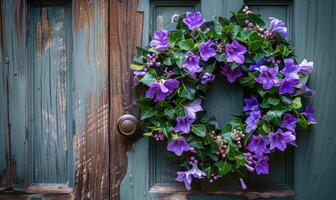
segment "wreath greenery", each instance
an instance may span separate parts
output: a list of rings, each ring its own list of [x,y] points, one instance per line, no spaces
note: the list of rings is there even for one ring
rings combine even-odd
[[[283,21],[275,18],[270,18],[269,27],[265,29],[265,22],[261,19],[261,15],[250,11],[246,5],[228,20],[222,17],[215,17],[210,21],[206,22],[199,12],[192,13],[188,12],[184,15],[174,15],[171,21],[177,23],[176,30],[169,32],[165,30],[155,32],[148,48],[137,48],[138,52],[131,67],[134,74],[134,81],[137,87],[143,88],[142,92],[137,101],[139,107],[141,111],[141,121],[145,136],[151,136],[157,141],[167,140],[167,150],[177,158],[184,171],[178,171],[176,180],[185,184],[186,189],[190,190],[193,177],[197,179],[206,178],[211,183],[233,172],[239,174],[242,189],[247,189],[243,179],[247,172],[262,174],[269,174],[268,160],[270,155],[276,151],[285,151],[287,146],[295,144],[297,127],[307,128],[310,124],[315,123],[312,105],[303,102],[303,96],[313,96],[314,91],[308,88],[306,84],[314,63],[303,60],[299,65],[295,59],[294,51],[289,44],[287,30]],[[208,116],[202,107],[202,102],[206,99],[207,91],[218,72],[225,76],[229,84],[239,84],[244,87],[248,88],[249,93],[245,94],[243,112],[221,126],[213,118]]]

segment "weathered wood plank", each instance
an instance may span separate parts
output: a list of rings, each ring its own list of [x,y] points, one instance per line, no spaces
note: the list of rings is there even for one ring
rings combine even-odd
[[[3,3],[1,0],[0,7],[0,96],[0,111],[1,109],[0,116],[0,185],[3,185],[8,183],[9,182],[8,177],[9,179],[8,173],[4,173],[9,166],[8,160],[9,158],[9,153],[7,150],[9,145],[8,140],[9,133],[8,130],[8,87],[7,80],[8,68],[6,59],[3,55],[3,22],[4,18],[3,13],[4,15],[3,7]]]
[[[4,27],[2,33],[3,43],[3,55],[7,61],[6,72],[3,74],[7,81],[7,98],[5,93],[7,100],[8,113],[7,118],[7,131],[5,131],[8,137],[5,137],[7,154],[6,158],[7,168],[1,172],[3,177],[7,177],[6,184],[12,186],[16,185],[23,188],[24,178],[25,159],[24,159],[26,144],[26,130],[27,114],[26,110],[27,96],[27,69],[26,44],[26,0],[1,0],[2,14],[2,27]]]
[[[73,88],[74,95],[73,97],[74,131],[75,137],[74,142],[76,165],[75,187],[74,194],[77,199],[108,199],[110,191],[109,184],[109,112],[108,71],[109,60],[108,59],[108,11],[108,0],[94,0],[90,1],[84,0],[72,1],[73,15]]]
[[[313,101],[315,110],[315,114],[318,123],[311,128],[309,132],[305,131],[299,135],[297,143],[299,147],[295,151],[295,185],[296,195],[295,199],[303,200],[304,199],[322,199],[331,200],[336,198],[335,182],[336,176],[335,168],[336,162],[336,140],[335,135],[336,125],[335,121],[336,117],[336,92],[335,88],[336,82],[336,39],[335,41],[336,29],[335,25],[336,19],[335,11],[336,7],[336,2],[332,0],[298,0],[294,2],[294,17],[295,21],[294,26],[295,32],[294,36],[296,53],[298,54],[300,60],[304,58],[314,61],[314,70],[309,85],[317,91]]]
[[[142,25],[143,15],[137,11],[138,1],[116,1],[112,0],[109,7],[110,13],[110,50],[110,69],[109,73],[110,77],[110,103],[111,107],[110,116],[110,132],[110,169],[111,199],[116,200],[120,198],[120,194],[119,190],[120,184],[126,173],[127,160],[126,159],[126,153],[129,148],[131,143],[134,138],[125,137],[118,133],[116,125],[119,117],[126,113],[136,114],[136,110],[132,107],[134,103],[134,93],[132,90],[132,77],[129,68],[133,55],[135,55],[135,47],[141,45],[142,31]]]
[[[29,136],[30,183],[65,183],[69,182],[68,173],[73,167],[73,162],[68,159],[68,143],[70,143],[70,151],[72,151],[72,142],[68,140],[68,135],[72,134],[71,127],[68,127],[67,121],[69,118],[68,114],[71,104],[68,100],[71,92],[69,82],[71,67],[71,58],[69,57],[71,48],[70,39],[71,22],[70,7],[66,4],[57,6],[35,6],[28,10],[31,12],[30,23],[30,35],[29,39],[30,53],[29,81],[31,82],[29,93],[32,97],[29,105],[31,121]]]

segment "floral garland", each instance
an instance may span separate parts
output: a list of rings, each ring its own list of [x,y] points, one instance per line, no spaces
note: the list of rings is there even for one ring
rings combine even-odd
[[[228,20],[222,17],[215,17],[207,23],[199,11],[194,13],[188,12],[182,16],[174,15],[171,22],[177,22],[176,30],[169,32],[165,30],[155,32],[148,48],[138,48],[138,55],[134,57],[135,64],[131,65],[134,75],[134,81],[137,87],[143,91],[137,101],[139,107],[141,111],[141,120],[145,136],[151,136],[157,141],[168,140],[167,151],[176,157],[184,171],[178,171],[176,181],[184,183],[187,190],[191,188],[192,179],[199,179],[206,178],[211,183],[223,177],[229,173],[238,173],[242,189],[247,189],[243,178],[247,173],[268,174],[270,170],[268,164],[270,155],[276,151],[285,151],[289,145],[295,145],[297,127],[307,128],[311,124],[315,123],[312,105],[308,104],[304,105],[303,96],[313,96],[314,91],[308,88],[306,84],[314,63],[303,60],[299,65],[295,59],[294,51],[289,45],[287,29],[283,21],[275,18],[270,18],[269,27],[265,29],[265,23],[261,18],[260,14],[254,13],[245,6]],[[247,88],[249,92],[244,99],[243,113],[234,117],[221,127],[213,118],[208,117],[202,106],[208,88],[214,80],[219,71],[225,76],[229,84],[238,84]]]

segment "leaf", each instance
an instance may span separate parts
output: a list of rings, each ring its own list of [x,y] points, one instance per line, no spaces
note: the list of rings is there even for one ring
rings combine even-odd
[[[155,111],[152,107],[152,109],[146,109],[141,112],[141,120],[147,119],[154,116],[156,113],[156,109]]]
[[[232,165],[229,163],[224,161],[220,161],[218,164],[219,174],[220,176],[224,176],[232,171],[233,169]]]
[[[169,128],[171,127],[165,127],[161,128],[161,129],[166,138],[169,138],[169,135],[168,135],[171,129]]]
[[[170,66],[174,63],[173,62],[171,58],[167,58],[165,59],[163,64],[169,66]]]
[[[145,132],[147,133],[143,133],[143,136],[152,136],[152,132]]]
[[[179,47],[184,50],[188,51],[192,49],[194,47],[194,43],[192,39],[186,39],[188,40],[183,40],[178,43]]]
[[[301,98],[302,97],[296,97],[292,102],[292,106],[294,109],[298,109],[302,107]]]
[[[171,119],[175,118],[174,117],[175,111],[173,108],[167,108],[164,110],[164,114],[166,115]]]
[[[183,84],[183,86],[179,88],[178,92],[178,96],[180,97],[184,97],[190,100],[193,100],[194,98],[194,97],[196,90],[194,88],[190,88],[186,87]]]
[[[235,156],[236,162],[236,168],[238,168],[242,166],[245,166],[246,162],[246,157],[242,154],[238,155]]]
[[[169,33],[169,39],[168,39],[170,44],[172,44],[182,40],[183,35],[181,31],[173,31]]]
[[[140,47],[136,47],[138,55],[145,56],[150,52],[148,51],[147,50]]]
[[[156,81],[156,79],[152,74],[148,73],[146,73],[145,76],[140,79],[140,82],[144,84],[149,86],[149,85],[155,81]]]
[[[225,54],[221,53],[222,54],[217,54],[215,57],[218,62],[223,62],[227,59],[226,58]]]
[[[206,134],[206,129],[205,125],[201,124],[194,124],[196,125],[192,125],[191,128],[192,132],[196,135],[200,137],[204,137]]]
[[[141,65],[131,64],[131,68],[135,70],[142,70],[144,67],[144,65]]]
[[[304,117],[300,116],[298,118],[298,122],[299,126],[301,126],[303,128],[308,128],[309,124],[309,123]]]
[[[255,32],[254,32],[250,35],[249,40],[249,42],[248,42],[250,50],[255,51],[259,49],[262,45],[263,43],[263,39]]]
[[[268,120],[275,125],[280,125],[281,119],[281,117],[283,113],[283,111],[275,110],[271,110],[267,112],[266,115],[266,119]]]
[[[275,106],[279,104],[280,102],[280,100],[272,98],[268,98],[267,103],[268,101],[268,104]]]
[[[262,129],[265,133],[269,133],[271,130],[270,126],[265,123],[262,124]]]

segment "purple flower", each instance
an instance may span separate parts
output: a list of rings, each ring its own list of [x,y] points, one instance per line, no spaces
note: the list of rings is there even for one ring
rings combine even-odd
[[[278,86],[279,82],[278,77],[277,79],[278,67],[270,68],[264,65],[261,65],[258,70],[260,73],[259,78],[258,76],[255,80],[259,83],[263,85],[263,89],[267,90],[272,88],[274,86]]]
[[[209,40],[205,42],[200,45],[199,48],[200,55],[203,61],[207,61],[210,57],[212,57],[216,55],[216,50],[210,46],[214,45],[212,44],[214,43],[210,40]]]
[[[258,135],[251,135],[250,142],[247,147],[247,149],[254,153],[258,156],[262,156],[264,153],[268,153],[270,151],[267,149],[268,141],[264,136]]]
[[[239,178],[241,187],[242,190],[246,190],[247,188],[247,187],[243,179],[241,178]]]
[[[227,64],[225,64],[222,69],[221,73],[226,76],[228,81],[231,83],[235,82],[236,79],[242,76],[242,72],[239,66],[233,70],[231,70],[231,67]]]
[[[246,132],[249,133],[253,132],[257,127],[257,122],[259,118],[260,120],[261,115],[260,111],[252,111],[249,116],[246,120],[247,127],[246,128]]]
[[[300,82],[300,80],[298,79],[287,78],[283,79],[280,83],[279,94],[294,94],[295,90],[295,86],[297,86]]]
[[[281,20],[277,19],[273,17],[269,17],[270,21],[269,26],[269,30],[273,35],[277,33],[279,33],[283,38],[287,38],[287,36],[288,38],[287,29],[284,22]]]
[[[256,97],[252,96],[251,98],[246,98],[244,99],[245,107],[244,105],[243,110],[244,112],[249,111],[255,111],[259,110],[259,105],[258,101]]]
[[[191,189],[192,177],[200,179],[207,175],[204,173],[206,172],[201,171],[197,166],[196,164],[193,164],[193,166],[191,170],[187,171],[179,171],[177,172],[177,176],[176,181],[180,182],[184,182],[185,188],[189,191]]]
[[[249,71],[256,71],[256,69],[257,69],[261,66],[265,64],[266,59],[264,58],[262,58],[255,63],[255,64],[249,66]]]
[[[283,115],[282,121],[280,125],[281,128],[284,128],[293,132],[295,132],[296,124],[297,122],[297,118],[288,112]]]
[[[166,30],[161,30],[163,31],[158,31],[154,33],[154,39],[150,42],[150,46],[153,47],[158,51],[164,51],[168,49],[168,31]]]
[[[190,128],[191,124],[195,121],[195,118],[192,118],[188,115],[184,116],[186,117],[178,117],[176,120],[177,124],[174,129],[174,132],[179,132],[188,133],[190,132]]]
[[[268,174],[269,172],[269,163],[268,165],[269,158],[266,156],[262,156],[258,157],[253,163],[255,164],[255,169],[257,174]]]
[[[201,103],[202,103],[200,98],[198,98],[192,102],[187,104],[184,106],[184,110],[191,119],[196,119],[196,113],[203,110],[202,105],[201,107]]]
[[[208,84],[206,83],[211,82],[215,79],[215,75],[211,74],[207,72],[205,72],[201,77],[201,83],[204,84]]]
[[[205,21],[205,20],[202,16],[200,12],[190,13],[192,12],[187,12],[186,14],[186,18],[183,19],[183,22],[187,25],[190,30],[193,30],[201,26],[202,26],[202,25]]]
[[[298,71],[301,73],[305,74],[309,74],[313,69],[313,62],[307,62],[307,61],[305,58],[299,65],[300,70]]]
[[[287,143],[291,143],[291,142],[295,141],[296,138],[295,137],[290,131],[284,132],[280,129],[279,129],[274,133],[275,132],[270,132],[268,136],[269,137],[270,145],[270,150],[279,149],[277,150],[283,151],[286,149],[287,145]]]
[[[181,156],[184,151],[189,151],[190,147],[190,145],[188,144],[183,136],[178,137],[180,138],[174,139],[169,145],[168,143],[167,149],[168,151],[173,152],[178,156]]]
[[[146,97],[148,98],[152,98],[155,96],[154,102],[157,102],[163,100],[175,91],[175,89],[179,87],[179,81],[172,79],[167,79],[169,80],[154,81],[154,82],[150,84],[150,88],[146,91]]]
[[[302,84],[300,91],[299,90],[298,94],[304,94],[309,93],[311,95],[315,95],[315,91],[312,89],[308,88],[308,86],[304,84],[303,86]]]
[[[238,64],[243,64],[245,60],[244,54],[247,52],[247,48],[243,45],[240,45],[237,40],[234,39],[231,44],[228,44],[225,46],[226,58],[228,62],[234,62]]]
[[[191,76],[191,77],[195,79],[196,77],[196,73],[202,72],[202,68],[199,66],[199,62],[200,58],[192,53],[193,52],[189,51],[186,56],[185,60],[182,66],[186,69]]]
[[[316,123],[316,120],[314,116],[313,115],[313,105],[309,104],[311,105],[306,106],[305,112],[302,113],[310,123]]]
[[[287,58],[289,59],[284,59],[285,66],[281,71],[282,74],[284,75],[288,78],[295,79],[299,79],[299,77],[298,73],[300,70],[299,66],[295,64],[293,59],[291,58]]]

